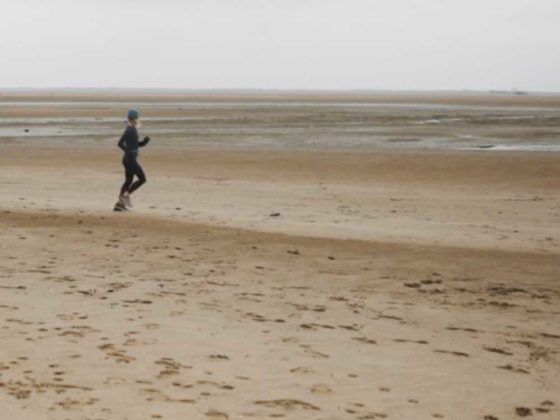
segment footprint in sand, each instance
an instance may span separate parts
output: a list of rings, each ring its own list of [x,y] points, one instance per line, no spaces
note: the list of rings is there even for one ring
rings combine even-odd
[[[229,417],[226,413],[211,409],[205,414],[206,416],[207,417],[212,420],[227,420],[230,418]]]
[[[353,325],[340,325],[338,326],[339,328],[347,330],[356,332],[360,330],[362,327],[363,326],[359,326],[355,324]]]
[[[545,401],[540,404],[540,407],[535,408],[535,411],[539,413],[549,413],[551,410],[550,406],[551,408],[555,404],[549,401]]]
[[[109,377],[105,379],[104,384],[109,385],[121,385],[126,383],[128,381],[124,378],[120,377]]]
[[[529,374],[531,373],[527,370],[522,368],[512,366],[511,364],[506,364],[508,365],[498,366],[497,367],[498,369],[507,370],[516,373]]]
[[[60,407],[65,410],[79,410],[87,406],[95,404],[99,399],[94,398],[90,398],[85,400],[79,400],[67,398],[66,399],[55,403],[55,407],[56,406]]]
[[[300,328],[308,330],[315,331],[320,328],[325,329],[335,329],[335,327],[331,326],[332,325],[313,323],[303,323],[305,324],[300,324]]]
[[[352,340],[367,344],[377,344],[376,340],[367,338],[368,337],[353,337]]]
[[[462,352],[456,351],[438,350],[432,350],[436,353],[448,354],[461,357],[470,357],[469,354]]]
[[[274,408],[295,409],[300,408],[305,410],[309,410],[320,411],[320,407],[314,405],[303,401],[292,399],[279,399],[277,400],[267,400],[255,401],[254,404],[270,408]]]
[[[364,412],[365,405],[360,403],[354,403],[350,405],[350,407],[345,409],[345,412],[351,414],[356,414],[358,420],[372,420],[376,419],[387,418],[387,414],[376,412]]]
[[[530,408],[522,407],[517,407],[515,410],[517,416],[522,417],[532,416],[533,413],[531,409]]]
[[[317,384],[312,386],[311,391],[314,394],[325,395],[334,393],[333,392],[333,391],[328,385],[324,384]]]
[[[400,339],[395,339],[392,341],[402,343],[407,343],[424,344],[422,345],[428,344],[428,341],[424,340],[418,340]]]
[[[133,357],[128,355],[127,355],[126,351],[122,350],[117,350],[113,344],[108,343],[97,347],[106,354],[107,358],[112,358],[118,363],[129,363],[137,359]]]
[[[316,358],[324,358],[326,359],[330,357],[329,355],[315,350],[310,347],[312,346],[306,345],[300,345],[304,350],[304,352],[311,355],[311,357]]]
[[[479,330],[471,328],[463,328],[451,326],[449,326],[445,329],[452,331],[460,331],[471,332],[475,333],[480,331]]]
[[[156,389],[152,388],[145,388],[139,391],[143,397],[144,396],[147,401],[160,401],[164,402],[185,403],[194,403],[197,401],[190,399],[175,399],[170,397],[164,393]]]
[[[179,373],[181,368],[191,369],[191,366],[184,365],[176,361],[171,358],[162,358],[154,363],[160,365],[165,368],[159,373],[158,378],[162,378],[180,374]]]
[[[308,367],[307,367],[297,367],[290,370],[291,373],[304,374],[313,374],[317,372],[312,368]]]
[[[512,352],[503,349],[494,347],[484,346],[483,349],[489,352],[491,352],[510,356],[514,354]]]
[[[210,359],[217,360],[229,360],[230,358],[228,356],[219,354],[216,354],[208,356]]]
[[[203,386],[206,385],[210,385],[218,388],[224,390],[233,390],[236,388],[233,386],[228,384],[220,383],[213,381],[204,380],[200,380],[195,382],[197,383],[195,384]]]
[[[294,303],[290,303],[288,304],[292,305],[296,310],[301,311],[326,312],[326,307],[323,305],[317,305],[311,306],[303,304]]]

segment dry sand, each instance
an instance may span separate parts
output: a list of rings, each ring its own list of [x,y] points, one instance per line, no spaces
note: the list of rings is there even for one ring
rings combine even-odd
[[[9,139],[0,144],[0,419],[268,419],[513,419],[528,416],[545,420],[560,417],[560,197],[560,158],[559,154],[403,150],[331,151],[173,149],[173,154],[156,138],[141,158],[150,179],[135,197],[135,211],[124,214],[110,212],[122,176],[118,153],[109,139],[81,148],[70,142],[39,142],[28,139]]]

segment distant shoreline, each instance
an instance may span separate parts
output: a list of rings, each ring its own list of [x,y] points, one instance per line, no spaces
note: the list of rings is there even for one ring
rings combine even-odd
[[[24,86],[18,87],[0,87],[0,93],[9,92],[19,92],[23,93],[44,92],[83,93],[202,93],[214,94],[223,93],[238,94],[242,93],[283,94],[342,94],[365,95],[441,95],[491,95],[498,94],[509,95],[521,93],[532,95],[560,95],[560,91],[545,91],[525,89],[489,89],[485,90],[477,89],[375,89],[332,89],[326,88],[322,89],[288,88],[194,88],[177,88],[155,87],[136,88],[130,87],[28,87]]]
[[[282,103],[286,102],[361,103],[396,104],[424,104],[470,106],[525,107],[543,107],[560,108],[560,93],[525,92],[521,95],[510,92],[442,91],[356,91],[344,90],[336,91],[322,90],[199,90],[173,89],[90,89],[86,88],[80,89],[71,88],[57,89],[0,89],[0,103],[37,102],[153,102],[243,102],[252,103],[265,101]]]

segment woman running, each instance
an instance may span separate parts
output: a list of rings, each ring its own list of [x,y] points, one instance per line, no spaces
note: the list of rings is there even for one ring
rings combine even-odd
[[[118,147],[124,151],[122,162],[125,170],[125,180],[121,188],[119,196],[119,204],[124,208],[128,208],[133,207],[129,196],[146,182],[146,177],[142,168],[138,162],[138,148],[145,146],[150,142],[150,137],[145,137],[143,141],[139,141],[138,129],[140,128],[140,113],[133,109],[128,111],[128,125],[125,130],[118,143]],[[138,177],[134,182],[134,176]]]

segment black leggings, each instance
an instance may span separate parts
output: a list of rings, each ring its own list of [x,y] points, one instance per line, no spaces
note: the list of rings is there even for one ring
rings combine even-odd
[[[139,164],[136,158],[130,157],[124,157],[122,162],[124,166],[125,170],[125,181],[122,186],[120,194],[122,196],[125,192],[132,193],[146,182],[146,177],[142,168]],[[136,175],[137,179],[134,183],[133,180]]]

